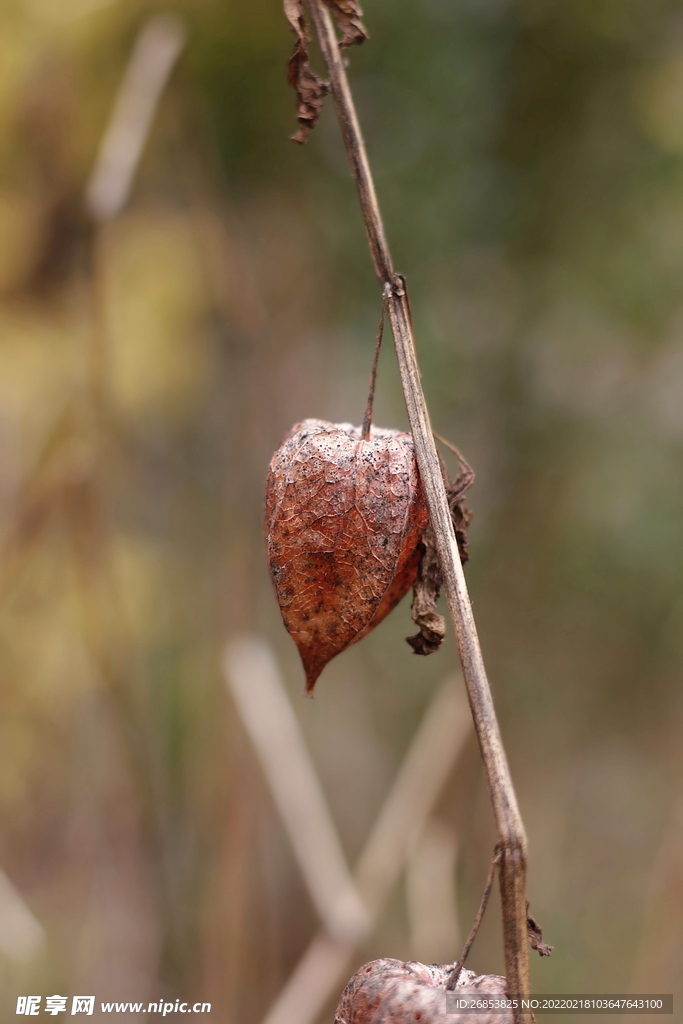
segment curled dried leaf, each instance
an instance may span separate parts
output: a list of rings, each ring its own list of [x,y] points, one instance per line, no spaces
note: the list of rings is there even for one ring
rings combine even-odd
[[[284,0],[284,12],[296,37],[295,45],[288,64],[288,82],[296,92],[298,118],[300,125],[298,132],[292,137],[293,141],[303,144],[314,127],[320,115],[324,99],[330,90],[330,84],[315,73],[308,64],[308,49],[310,42],[310,37],[304,14],[303,0]]]
[[[385,957],[364,965],[351,979],[343,992],[335,1017],[335,1024],[411,1024],[418,1020],[423,1024],[450,1024],[458,1018],[446,1012],[448,983],[455,965],[428,965],[417,962],[403,962]],[[463,968],[454,992],[457,996],[505,995],[506,982],[504,977],[492,975],[477,976],[473,972]],[[476,1012],[476,1024],[512,1024],[512,1013],[508,1010]]]
[[[361,43],[368,38],[368,33],[362,21],[363,13],[359,4],[354,0],[323,0],[332,13],[338,27],[342,34],[340,45],[344,47]]]
[[[440,594],[442,579],[434,532],[428,524],[422,539],[422,552],[416,581],[414,586],[411,610],[411,617],[419,628],[419,632],[415,635],[406,638],[407,643],[412,647],[415,653],[426,656],[438,650],[445,636],[445,620],[435,609]]]
[[[438,650],[445,636],[445,622],[443,617],[435,611],[442,585],[442,576],[433,528],[428,524],[422,539],[422,550],[411,610],[411,617],[419,628],[418,634],[405,638],[416,654],[426,656]],[[469,559],[467,529],[472,515],[463,502],[464,495],[474,480],[474,473],[459,453],[459,475],[454,482],[450,481],[446,467],[442,461],[441,465],[450,510],[461,560],[463,564]]]
[[[541,927],[529,913],[529,905],[527,901],[527,933],[529,942],[532,948],[538,952],[540,956],[550,956],[553,951],[554,947],[543,942],[543,935]]]
[[[297,110],[300,127],[291,140],[303,144],[318,121],[325,96],[330,92],[330,83],[313,71],[308,62],[310,38],[304,10],[304,0],[283,0],[284,11],[296,39],[294,48],[288,64],[288,83],[294,88],[297,99]],[[340,46],[345,47],[363,42],[369,36],[362,22],[362,10],[356,0],[323,0],[331,12],[342,35]]]
[[[360,427],[308,419],[293,428],[271,460],[266,492],[266,525],[268,557],[275,588],[285,625],[298,647],[306,671],[307,689],[310,693],[322,669],[336,655],[371,631],[397,604],[416,580],[420,550],[419,546],[429,517],[419,478],[411,434],[372,427],[370,440],[362,440]]]

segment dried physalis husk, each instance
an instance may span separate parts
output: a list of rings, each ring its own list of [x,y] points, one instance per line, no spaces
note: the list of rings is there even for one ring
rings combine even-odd
[[[283,619],[300,652],[306,674],[309,694],[322,670],[331,659],[368,633],[391,611],[415,582],[421,551],[420,541],[429,520],[410,434],[372,427],[370,439],[362,441],[360,428],[311,419],[295,425],[271,460],[266,491],[266,531],[269,563]]]
[[[510,1009],[479,1009],[474,1013],[449,1013],[448,998],[468,999],[481,1001],[483,996],[496,997],[503,1003],[506,989],[505,977],[493,975],[478,976],[463,967],[451,996],[448,995],[454,964],[441,966],[384,958],[367,964],[360,968],[347,985],[335,1014],[335,1024],[416,1024],[451,1024],[455,1021],[475,1021],[479,1024],[512,1024],[513,1016]]]

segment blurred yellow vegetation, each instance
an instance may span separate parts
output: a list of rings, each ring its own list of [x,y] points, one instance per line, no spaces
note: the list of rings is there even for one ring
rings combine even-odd
[[[162,642],[173,627],[173,603],[169,596],[167,585],[169,578],[182,579],[182,569],[171,546],[144,536],[120,533],[114,539],[112,553],[112,565],[113,579],[120,587],[125,625],[130,631],[130,638],[135,641]]]
[[[50,309],[47,316],[45,310],[30,302],[12,302],[0,310],[0,414],[13,424],[24,472],[31,469],[56,420],[84,382],[85,337],[81,326],[69,311]]]
[[[4,240],[0,253],[0,292],[10,291],[19,286],[30,269],[36,253],[39,241],[40,216],[35,203],[25,193],[9,189],[0,189],[0,237]]]
[[[657,62],[654,67],[647,72],[637,87],[637,103],[643,127],[653,140],[670,152],[679,153],[683,152],[683,56],[676,55],[672,58]]]
[[[107,263],[106,280],[107,324],[111,334],[111,384],[113,399],[124,415],[154,414],[174,418],[188,416],[200,398],[208,369],[208,355],[199,335],[202,329],[202,313],[207,304],[206,287],[187,218],[164,210],[148,210],[143,215],[123,217],[107,238]]]

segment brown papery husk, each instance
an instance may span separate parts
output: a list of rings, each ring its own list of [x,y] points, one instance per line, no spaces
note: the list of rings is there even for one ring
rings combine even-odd
[[[415,459],[411,434],[373,427],[369,440],[362,440],[360,427],[308,419],[293,428],[271,460],[266,491],[266,529],[268,556],[276,593],[285,625],[298,647],[306,674],[307,690],[310,694],[322,669],[336,655],[368,634],[397,604],[414,583],[417,575],[421,539],[429,518]]]
[[[495,1010],[465,1014],[446,1013],[446,1004],[448,980],[455,965],[428,965],[413,961],[405,962],[388,958],[383,958],[364,965],[350,980],[343,993],[335,1015],[335,1024],[416,1024],[464,1024],[512,1024],[513,1016],[509,1010]],[[471,970],[463,969],[453,995],[480,997],[492,995],[500,999],[505,999],[506,978],[495,975],[476,976]]]

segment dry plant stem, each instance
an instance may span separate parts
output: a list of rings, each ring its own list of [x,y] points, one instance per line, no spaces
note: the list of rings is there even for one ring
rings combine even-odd
[[[487,907],[495,875],[495,871],[500,861],[500,851],[496,848],[490,867],[480,905],[471,930],[466,941],[462,952],[453,970],[447,986],[448,990],[455,990],[463,968],[480,927]]]
[[[367,404],[362,427],[361,436],[363,440],[369,440],[371,427],[378,362],[383,336],[384,326],[387,310],[387,304],[390,293],[390,286],[386,283],[384,289],[380,320],[377,333],[370,380]]]
[[[458,448],[434,430],[433,434],[434,438],[450,450],[457,458],[460,471],[466,473],[471,476],[470,485],[474,478],[474,471],[462,454]]]
[[[309,0],[309,7],[331,81],[332,92],[344,141],[359,195],[375,271],[383,288],[390,286],[388,306],[406,404],[414,440],[416,455],[440,558],[446,596],[454,626],[470,704],[492,800],[501,853],[500,879],[507,986],[510,994],[528,995],[530,990],[526,919],[526,838],[498,726],[457,545],[419,374],[408,299],[404,279],[394,273],[363,141],[331,17],[322,0]]]

